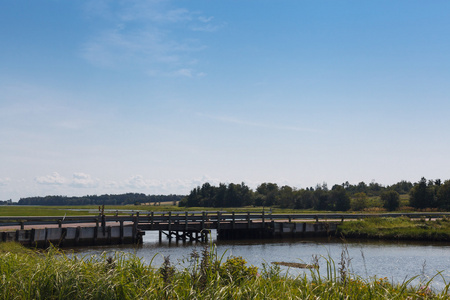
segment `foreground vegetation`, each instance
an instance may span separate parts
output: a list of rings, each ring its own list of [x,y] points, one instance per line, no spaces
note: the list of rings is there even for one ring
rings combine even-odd
[[[445,241],[450,241],[450,219],[446,218],[428,221],[424,219],[416,220],[412,220],[407,217],[389,218],[371,217],[356,221],[345,222],[338,226],[338,234],[348,238],[391,239],[414,240]]]
[[[365,279],[349,274],[348,267],[350,261],[344,249],[341,261],[337,265],[330,258],[320,258],[327,260],[327,269],[310,268],[308,274],[294,278],[282,273],[277,265],[270,266],[264,265],[261,270],[247,265],[242,257],[218,257],[214,249],[204,248],[201,253],[194,252],[187,258],[183,267],[174,267],[167,256],[162,266],[157,267],[147,264],[134,255],[117,253],[113,256],[104,255],[80,258],[66,255],[53,248],[44,253],[38,253],[15,244],[3,243],[0,247],[0,299],[7,299],[229,299],[448,299],[449,283],[440,291],[433,291],[430,287],[431,281],[423,282],[417,286],[411,286],[412,278],[402,283],[391,283],[385,278],[377,278]]]

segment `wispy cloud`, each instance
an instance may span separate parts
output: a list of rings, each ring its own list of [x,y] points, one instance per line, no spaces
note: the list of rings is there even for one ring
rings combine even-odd
[[[226,25],[225,23],[219,24],[213,22],[214,18],[213,16],[207,17],[203,16],[199,16],[197,19],[199,22],[191,26],[191,30],[196,31],[210,32],[214,32],[222,28]]]
[[[11,181],[10,178],[6,177],[7,178],[0,178],[0,186],[5,186],[9,185],[10,181]]]
[[[142,175],[135,175],[125,180],[125,186],[130,188],[139,189],[143,189],[148,188],[152,185],[151,184],[147,179],[146,181]]]
[[[310,128],[285,125],[269,123],[254,122],[246,121],[231,117],[225,116],[217,116],[200,113],[198,113],[199,116],[211,119],[222,122],[245,126],[254,127],[286,131],[309,132],[321,132],[321,130]]]
[[[74,172],[72,181],[70,182],[70,186],[78,188],[94,188],[99,186],[99,179],[93,179],[90,174],[80,173],[75,173]]]
[[[199,72],[193,69],[187,68],[184,68],[176,70],[167,72],[163,72],[159,70],[155,70],[155,69],[147,71],[147,75],[157,77],[184,77],[188,78],[201,77],[206,76],[206,73],[202,72]]]
[[[168,1],[133,1],[132,3],[120,4],[115,5],[90,3],[86,10],[88,14],[102,17],[106,26],[98,30],[82,47],[82,56],[96,66],[112,68],[138,68],[150,74],[171,73],[184,69],[193,61],[192,56],[195,52],[202,51],[205,47],[197,36],[191,34],[196,31],[206,31],[211,32],[216,30],[221,26],[213,25],[213,17],[207,17],[198,12],[193,12],[183,8],[171,8]]]
[[[44,185],[61,185],[65,184],[67,180],[57,172],[53,172],[52,174],[43,176],[36,177],[35,180],[36,183]]]
[[[191,178],[158,179],[148,175],[134,175],[115,180],[111,180],[107,178],[96,178],[91,175],[84,172],[78,172],[74,173],[70,176],[63,176],[58,172],[54,172],[48,175],[39,176],[34,178],[35,186],[31,188],[26,179],[18,180],[11,179],[7,177],[0,178],[0,188],[2,186],[3,198],[16,198],[17,200],[22,197],[35,196],[57,195],[78,196],[93,194],[119,194],[129,192],[136,192],[148,194],[177,194],[184,195],[189,193],[192,189],[202,185],[206,182],[216,186],[222,183],[229,184],[232,180],[214,178],[207,175]],[[16,189],[16,185],[24,186],[25,188]]]

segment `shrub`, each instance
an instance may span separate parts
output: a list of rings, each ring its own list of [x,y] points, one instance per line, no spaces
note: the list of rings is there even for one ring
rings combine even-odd
[[[395,191],[386,191],[381,194],[381,199],[383,203],[383,207],[390,211],[393,211],[399,208],[400,202],[400,198],[399,194]]]

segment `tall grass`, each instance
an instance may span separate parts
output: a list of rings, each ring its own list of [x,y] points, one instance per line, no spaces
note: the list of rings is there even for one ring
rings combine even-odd
[[[338,226],[338,233],[348,238],[366,238],[389,239],[427,240],[440,241],[450,241],[450,218],[445,218],[436,220],[428,221],[424,219],[416,220],[412,220],[406,217],[394,218],[390,218],[371,217],[359,221],[345,222]]]
[[[194,252],[186,259],[185,267],[175,267],[168,256],[160,267],[155,267],[131,254],[117,253],[113,256],[106,255],[79,257],[66,255],[53,248],[41,253],[28,250],[15,244],[0,244],[0,299],[194,299],[449,299],[447,284],[444,290],[437,292],[430,289],[430,281],[416,287],[411,287],[409,283],[412,279],[399,284],[392,283],[385,278],[364,279],[352,275],[349,271],[350,259],[345,251],[337,264],[330,258],[314,258],[327,260],[327,266],[323,275],[319,269],[310,269],[310,274],[292,277],[282,272],[279,266],[270,266],[266,264],[259,270],[255,267],[248,266],[242,257],[230,257],[218,256],[215,247],[205,247],[200,253]]]

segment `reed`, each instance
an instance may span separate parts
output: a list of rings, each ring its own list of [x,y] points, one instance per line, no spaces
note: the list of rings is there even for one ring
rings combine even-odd
[[[430,287],[431,281],[425,282],[417,286],[410,286],[413,278],[402,283],[393,283],[384,278],[373,278],[365,279],[352,275],[349,269],[350,259],[345,252],[337,264],[329,257],[314,257],[313,264],[324,258],[327,262],[326,274],[322,274],[320,269],[313,268],[308,270],[308,274],[293,277],[282,271],[279,266],[264,264],[260,270],[252,266],[248,266],[242,257],[232,257],[219,256],[214,246],[206,246],[201,253],[194,252],[185,261],[184,267],[172,265],[168,256],[160,267],[155,267],[132,254],[118,252],[111,256],[105,255],[80,257],[65,254],[54,248],[44,252],[31,251],[16,244],[0,244],[0,299],[195,299],[449,299],[448,290],[449,284],[441,291],[435,291]]]

